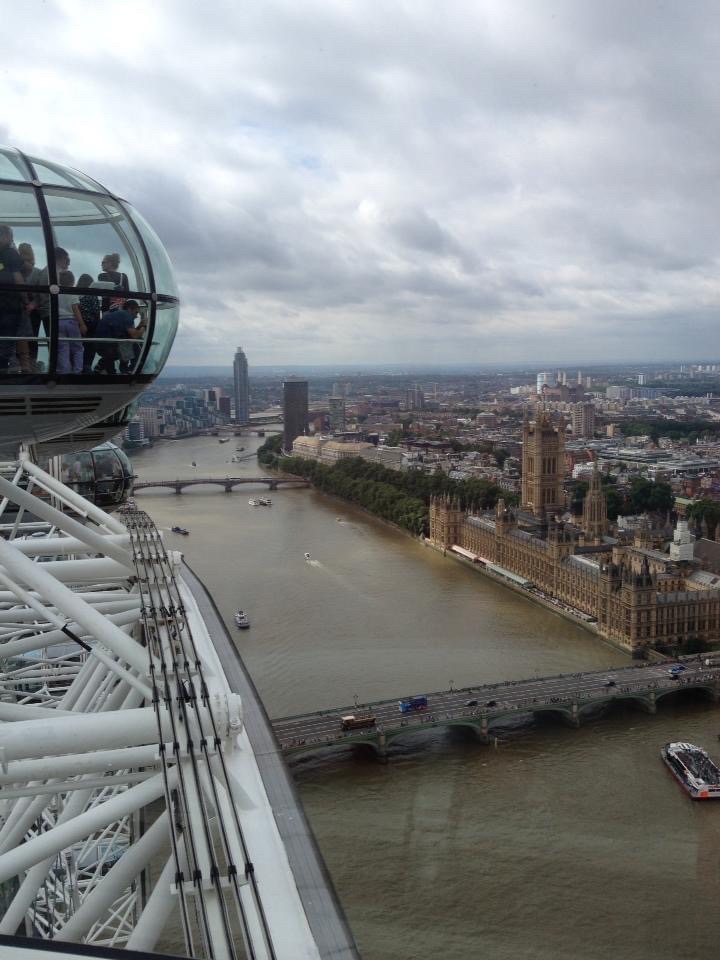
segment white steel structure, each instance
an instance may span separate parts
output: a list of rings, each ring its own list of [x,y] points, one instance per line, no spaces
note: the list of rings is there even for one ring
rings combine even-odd
[[[0,476],[0,904],[4,904],[0,934],[26,933],[55,940],[153,950],[163,947],[202,958],[306,958],[320,957],[243,721],[243,705],[231,689],[192,593],[178,576],[179,554],[167,553],[152,520],[132,506],[110,516],[22,456]]]

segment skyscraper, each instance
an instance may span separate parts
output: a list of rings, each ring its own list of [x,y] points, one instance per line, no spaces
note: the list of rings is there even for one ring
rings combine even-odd
[[[340,396],[331,396],[329,399],[329,423],[331,432],[336,433],[343,432],[346,427],[346,406],[345,399]]]
[[[283,441],[283,447],[286,452],[291,451],[293,442],[295,438],[304,434],[306,430],[308,421],[308,382],[304,380],[288,380],[283,382],[283,418],[284,422]]]
[[[235,418],[238,423],[247,423],[249,420],[249,385],[248,366],[247,359],[242,348],[238,347],[235,354],[233,366],[234,372],[235,406]]]
[[[574,438],[591,438],[594,436],[595,424],[595,410],[594,405],[590,402],[579,402],[572,405],[572,426]]]

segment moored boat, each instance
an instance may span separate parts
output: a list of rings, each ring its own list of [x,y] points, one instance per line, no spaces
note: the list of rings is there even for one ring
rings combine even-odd
[[[189,535],[189,530],[186,529],[179,526],[173,526],[170,530],[174,533],[186,536]]]
[[[675,778],[692,799],[720,799],[720,769],[701,747],[685,742],[673,742],[663,745],[661,756]]]

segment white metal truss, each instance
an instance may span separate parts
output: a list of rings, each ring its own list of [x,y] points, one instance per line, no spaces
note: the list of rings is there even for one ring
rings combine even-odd
[[[231,692],[195,602],[179,576],[179,554],[168,554],[152,521],[133,506],[110,516],[24,458],[0,480],[0,902],[6,902],[0,933],[23,933],[58,940],[154,950],[173,929],[191,956],[214,958],[311,958],[318,954],[243,724],[241,699]]]

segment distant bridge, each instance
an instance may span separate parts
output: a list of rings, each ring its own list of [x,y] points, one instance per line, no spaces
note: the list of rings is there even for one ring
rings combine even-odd
[[[283,754],[295,754],[338,745],[366,744],[374,748],[380,757],[386,757],[388,744],[396,738],[426,730],[430,727],[461,727],[473,729],[482,741],[488,742],[492,725],[518,716],[545,713],[557,715],[570,726],[579,726],[583,717],[614,702],[625,701],[652,715],[661,699],[680,690],[699,690],[717,703],[720,698],[720,657],[712,658],[709,666],[702,660],[692,659],[683,661],[684,671],[675,678],[669,672],[676,662],[479,685],[427,694],[428,706],[426,710],[408,713],[399,712],[398,698],[331,709],[308,714],[277,719],[271,723]],[[341,717],[351,714],[375,717],[376,723],[371,727],[342,731]]]
[[[301,479],[262,476],[264,477],[257,477],[193,478],[183,479],[178,478],[173,480],[167,479],[140,481],[134,484],[134,492],[151,488],[166,488],[173,489],[175,494],[180,495],[186,487],[205,485],[212,485],[221,487],[226,493],[230,493],[236,486],[251,484],[266,484],[270,490],[275,490],[281,487],[307,487],[310,483]]]
[[[282,412],[277,414],[273,414],[256,416],[251,416],[249,420],[241,426],[262,426],[268,424],[278,424],[283,422],[283,416]]]

